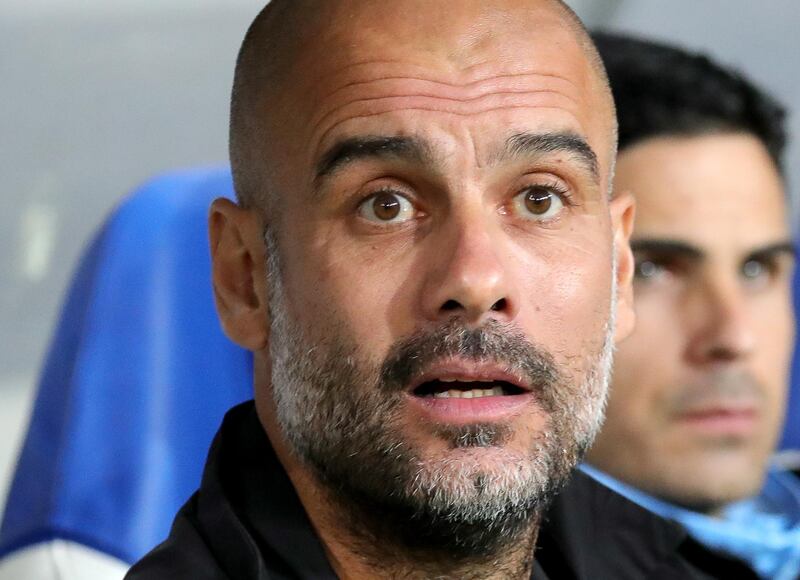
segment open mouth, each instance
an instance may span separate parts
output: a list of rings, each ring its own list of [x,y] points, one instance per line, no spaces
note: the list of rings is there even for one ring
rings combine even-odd
[[[532,404],[535,397],[524,376],[519,376],[498,364],[454,359],[449,359],[434,363],[408,386],[409,408],[420,414],[426,423],[465,425],[480,423],[510,422],[525,412],[537,413]]]
[[[455,398],[464,399],[520,395],[526,392],[522,388],[509,382],[501,380],[497,381],[446,379],[433,379],[419,384],[412,392],[414,396],[425,398]]]

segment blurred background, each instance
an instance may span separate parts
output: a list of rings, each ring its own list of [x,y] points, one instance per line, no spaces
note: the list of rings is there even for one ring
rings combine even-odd
[[[252,0],[115,0],[3,0],[0,4],[0,248],[0,432],[0,506],[4,498],[33,399],[36,380],[70,275],[83,248],[110,209],[131,189],[153,175],[173,168],[220,164],[226,161],[228,99],[236,52],[247,26],[263,3]],[[800,105],[800,75],[796,61],[800,45],[795,23],[800,22],[800,4],[795,0],[772,0],[767,3],[738,0],[574,0],[569,2],[587,24],[668,40],[710,53],[723,62],[738,67],[781,99],[790,109]],[[794,139],[787,160],[792,188],[800,182],[800,149]],[[791,120],[792,137],[800,136],[800,114]]]

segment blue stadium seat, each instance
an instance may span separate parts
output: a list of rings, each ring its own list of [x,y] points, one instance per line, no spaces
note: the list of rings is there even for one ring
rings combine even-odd
[[[230,172],[226,169],[180,171],[154,179],[127,198],[113,213],[85,253],[71,287],[43,370],[30,425],[9,495],[0,533],[0,557],[4,563],[14,555],[43,545],[80,545],[130,565],[166,537],[174,513],[198,486],[206,452],[226,409],[251,397],[252,356],[223,336],[214,310],[207,233],[207,211],[212,198],[233,195]]]
[[[790,389],[786,415],[786,422],[780,448],[784,450],[790,450],[795,452],[795,462],[800,454],[800,349],[796,343],[792,365]],[[800,267],[795,270],[794,285],[794,304],[796,313],[800,313]],[[798,343],[800,343],[800,329],[798,329]],[[800,247],[796,247],[798,256],[800,256]]]

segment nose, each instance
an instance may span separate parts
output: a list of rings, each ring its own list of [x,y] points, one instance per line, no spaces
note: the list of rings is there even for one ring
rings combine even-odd
[[[691,361],[697,364],[730,363],[744,359],[755,349],[756,340],[747,306],[747,298],[741,286],[731,279],[730,281],[709,281],[697,289],[695,308],[691,309],[696,319],[695,330],[688,347],[688,355]]]
[[[460,224],[452,224],[434,241],[431,250],[434,256],[424,285],[423,296],[423,309],[427,318],[436,321],[458,316],[468,323],[478,325],[488,318],[508,321],[517,314],[518,301],[515,295],[513,276],[507,265],[511,259],[503,253],[505,247],[501,229],[490,223],[480,223],[476,220],[465,221]]]

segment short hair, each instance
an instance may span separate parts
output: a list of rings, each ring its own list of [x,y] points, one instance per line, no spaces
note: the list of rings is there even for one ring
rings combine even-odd
[[[787,141],[785,124],[786,110],[772,97],[736,71],[718,64],[703,54],[690,52],[674,46],[620,34],[598,31],[591,34],[604,62],[617,109],[620,151],[645,139],[662,136],[696,136],[712,133],[743,132],[753,135],[762,142],[779,171],[783,176],[783,156]]]

